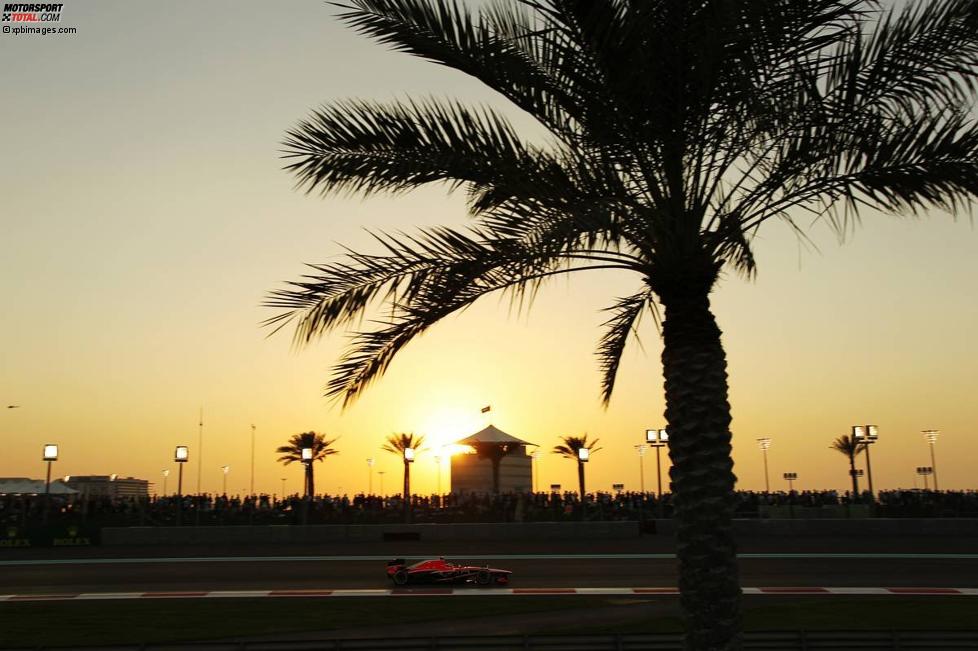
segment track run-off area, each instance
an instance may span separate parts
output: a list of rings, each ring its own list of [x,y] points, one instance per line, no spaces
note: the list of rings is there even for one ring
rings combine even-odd
[[[120,600],[139,599],[271,598],[380,597],[447,597],[555,596],[566,595],[599,596],[673,596],[679,594],[678,588],[649,587],[641,588],[586,587],[578,588],[489,588],[485,589],[465,588],[418,587],[397,589],[359,589],[335,590],[321,589],[260,591],[256,590],[181,592],[135,592],[123,593],[101,592],[73,594],[46,594],[0,595],[0,602]],[[828,595],[855,596],[978,596],[978,588],[874,587],[743,587],[744,595],[801,596]]]
[[[127,555],[99,555],[96,548],[81,556],[67,557],[51,552],[18,558],[16,554],[0,554],[0,601],[31,601],[162,598],[347,597],[575,595],[676,595],[676,560],[674,552],[601,551],[594,553],[563,551],[555,553],[507,551],[498,554],[472,548],[461,553],[426,553],[314,554],[267,554],[242,553],[166,555],[164,550],[133,550]],[[741,581],[746,595],[944,595],[978,596],[978,552],[894,551],[879,552],[861,551],[752,551],[739,554]],[[430,585],[393,589],[386,577],[386,561],[396,556],[412,561],[441,556],[455,562],[493,566],[513,571],[510,585],[488,588]]]

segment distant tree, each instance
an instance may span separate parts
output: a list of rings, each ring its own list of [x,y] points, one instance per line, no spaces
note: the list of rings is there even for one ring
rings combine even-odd
[[[313,462],[322,461],[328,456],[339,453],[332,446],[338,438],[327,440],[324,435],[316,432],[311,431],[294,435],[289,439],[288,444],[277,448],[276,453],[283,455],[277,460],[285,465],[295,462],[303,462],[302,451],[306,447],[312,450],[312,460],[305,464],[304,493],[308,498],[315,495],[314,484],[314,473]]]
[[[424,439],[424,435],[417,436],[412,433],[396,433],[387,437],[386,442],[382,447],[382,449],[397,455],[401,457],[404,467],[403,494],[404,504],[404,516],[406,522],[410,521],[411,508],[410,503],[410,463],[404,454],[406,449],[412,448],[416,453],[422,449]]]
[[[553,448],[552,452],[576,461],[578,474],[579,486],[579,492],[582,502],[585,494],[585,483],[584,462],[580,460],[579,451],[586,448],[592,454],[602,448],[595,447],[599,439],[595,439],[589,442],[586,434],[582,436],[571,436],[561,437],[562,445],[558,445]]]
[[[842,435],[834,440],[830,447],[835,450],[847,456],[850,467],[850,475],[852,483],[852,491],[854,499],[858,499],[859,493],[855,465],[855,457],[865,449],[865,444],[860,442],[848,435]]]

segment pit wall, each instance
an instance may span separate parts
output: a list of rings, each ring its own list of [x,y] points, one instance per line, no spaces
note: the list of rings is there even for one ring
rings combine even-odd
[[[640,523],[633,521],[610,522],[465,523],[455,524],[373,525],[244,526],[168,527],[104,527],[101,532],[102,545],[120,545],[230,544],[246,542],[250,544],[276,544],[333,542],[468,541],[579,540],[609,540],[634,539],[640,537]]]
[[[643,535],[673,536],[676,523],[668,518],[640,523],[632,521],[600,522],[474,523],[452,524],[382,525],[361,525],[154,527],[106,527],[101,530],[101,545],[126,545],[233,544],[237,543],[268,544],[339,542],[587,540],[615,540],[636,539]],[[752,519],[734,520],[735,536],[746,538],[771,537],[864,536],[978,536],[978,519],[965,518],[895,519],[820,519]]]
[[[750,519],[734,520],[734,536],[749,538],[787,536],[804,538],[822,536],[864,536],[875,537],[898,536],[978,536],[978,519],[968,518],[860,518],[838,519],[819,518],[815,519]],[[662,535],[672,535],[675,530],[674,520],[656,520],[655,533]]]

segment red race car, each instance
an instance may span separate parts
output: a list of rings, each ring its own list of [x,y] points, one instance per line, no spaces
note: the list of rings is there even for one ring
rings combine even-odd
[[[432,560],[426,560],[407,566],[405,559],[395,559],[387,563],[387,576],[397,587],[412,583],[473,583],[484,586],[493,584],[504,585],[508,583],[511,571],[483,566],[474,566],[460,565],[448,562],[443,558]]]

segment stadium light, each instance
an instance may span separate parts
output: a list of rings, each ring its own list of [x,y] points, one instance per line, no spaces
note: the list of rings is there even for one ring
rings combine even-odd
[[[934,467],[923,466],[925,467],[916,467],[916,473],[924,478],[924,490],[929,490],[927,477],[934,474]],[[935,479],[935,491],[936,489],[936,477]]]
[[[182,478],[184,465],[189,459],[189,447],[184,445],[180,445],[175,447],[174,460],[178,465],[178,486],[177,495],[182,497]]]
[[[762,452],[764,461],[764,471],[766,492],[770,492],[768,465],[767,452],[771,445],[771,438],[765,437],[756,439]]]
[[[408,447],[404,449],[403,454],[404,460],[409,463],[413,463],[415,459],[415,449],[412,447]]]
[[[666,429],[646,429],[646,443],[656,449],[657,483],[657,497],[661,499],[662,491],[661,454],[661,448],[667,445],[669,438],[668,433]],[[639,454],[645,454],[641,450]]]
[[[934,448],[940,431],[931,429],[929,430],[923,430],[922,432],[929,444],[932,462],[931,470],[934,478],[934,491],[938,490],[938,486],[937,467]]]
[[[788,481],[789,485],[789,492],[793,491],[793,481],[797,480],[797,473],[793,472],[787,472],[783,474],[783,478]]]
[[[861,443],[866,454],[866,473],[871,498],[875,503],[875,495],[872,477],[870,453],[870,445],[878,441],[878,427],[874,425],[852,426],[852,437],[857,443]]]
[[[632,446],[637,450],[639,457],[640,479],[640,489],[643,494],[645,493],[644,474],[644,457],[647,451],[648,447],[645,443]]]
[[[50,491],[51,471],[52,463],[58,459],[58,444],[45,444],[43,447],[43,455],[42,460],[47,462],[47,475],[45,491],[45,495],[48,495]]]
[[[301,459],[303,463],[307,463],[312,461],[313,457],[313,452],[312,448],[308,447],[302,447],[301,450]]]
[[[578,457],[581,462],[589,462],[590,449],[581,447],[578,451]]]

